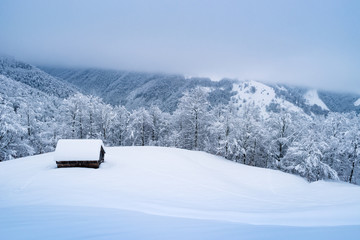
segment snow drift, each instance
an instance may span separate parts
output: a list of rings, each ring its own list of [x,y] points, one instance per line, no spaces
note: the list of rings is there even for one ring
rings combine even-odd
[[[345,183],[323,181],[310,183],[301,178],[278,171],[241,165],[207,153],[168,148],[152,147],[115,147],[106,149],[107,153],[105,162],[98,170],[79,168],[57,169],[51,153],[0,163],[0,206],[6,207],[34,205],[49,206],[68,206],[91,207],[134,211],[156,215],[198,219],[217,220],[250,224],[271,225],[304,226],[360,225],[360,187]]]

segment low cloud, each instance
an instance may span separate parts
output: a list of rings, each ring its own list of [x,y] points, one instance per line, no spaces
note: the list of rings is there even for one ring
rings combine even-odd
[[[39,1],[30,2],[26,1],[6,1],[0,12],[0,26],[2,33],[0,40],[0,51],[37,65],[54,65],[74,67],[93,67],[140,71],[176,73],[194,76],[202,76],[217,79],[224,77],[237,78],[241,80],[253,79],[268,82],[276,82],[339,91],[360,92],[360,51],[358,45],[360,35],[354,23],[359,23],[359,16],[351,10],[360,6],[356,2],[346,5],[339,2],[326,1],[326,9],[322,4],[311,1],[300,1],[288,2],[276,1],[269,5],[266,1],[260,1],[256,4],[230,1],[224,3],[208,1],[204,2],[184,1],[182,3],[158,1],[131,1],[127,2],[109,1],[100,2],[86,1]],[[346,14],[339,14],[339,6]]]

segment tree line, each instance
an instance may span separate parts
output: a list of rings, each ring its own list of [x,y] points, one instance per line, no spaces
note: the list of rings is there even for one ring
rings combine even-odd
[[[301,112],[283,110],[263,112],[253,103],[239,104],[231,101],[230,104],[211,106],[206,90],[198,87],[186,92],[179,101],[177,109],[172,113],[164,112],[154,105],[147,109],[141,108],[130,111],[122,106],[113,106],[106,104],[98,97],[77,94],[61,101],[34,102],[7,99],[0,97],[0,161],[53,151],[59,138],[73,138],[77,139],[96,138],[102,139],[107,146],[164,146],[203,151],[221,156],[233,161],[252,166],[275,169],[301,176],[311,181],[331,179],[360,184],[360,116],[355,113],[335,113],[331,112],[326,115],[307,115]]]

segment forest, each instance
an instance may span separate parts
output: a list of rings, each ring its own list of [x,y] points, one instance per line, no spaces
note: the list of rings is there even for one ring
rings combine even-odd
[[[282,110],[263,112],[251,102],[240,105],[232,101],[225,105],[220,104],[213,106],[209,103],[207,91],[199,86],[185,92],[180,99],[176,109],[173,113],[163,112],[155,105],[148,108],[140,108],[130,111],[123,106],[113,106],[105,103],[98,97],[78,93],[65,99],[44,97],[39,101],[34,101],[27,97],[5,98],[0,96],[0,162],[26,156],[54,151],[58,140],[64,138],[84,139],[89,138],[102,139],[106,146],[161,146],[208,152],[242,164],[279,170],[301,176],[310,182],[320,180],[338,180],[360,185],[360,116],[355,113],[338,113],[330,112],[324,115],[309,115],[301,112]]]

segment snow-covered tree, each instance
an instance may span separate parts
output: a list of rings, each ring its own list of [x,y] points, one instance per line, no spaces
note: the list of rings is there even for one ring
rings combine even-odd
[[[287,153],[281,162],[281,169],[287,172],[293,173],[301,176],[305,178],[309,181],[313,181],[331,179],[338,180],[337,172],[333,169],[327,164],[323,162],[324,157],[324,153],[328,150],[328,146],[323,136],[319,135],[319,132],[317,128],[319,126],[319,122],[316,123],[312,121],[313,122],[307,123],[303,122],[302,126],[303,130],[302,134],[297,137],[292,143],[289,147]]]
[[[123,146],[127,144],[127,139],[130,116],[130,113],[125,107],[121,106],[116,106],[113,111],[114,111],[114,119],[113,123],[112,130],[113,131],[111,136],[109,136],[109,140],[111,143],[111,145],[119,146]]]
[[[61,114],[59,115],[61,118],[62,125],[63,131],[63,136],[67,138],[84,138],[83,133],[85,132],[83,131],[84,111],[83,106],[87,104],[83,104],[86,100],[85,101],[85,96],[79,93],[69,98],[64,100],[63,104],[61,106]]]
[[[267,130],[269,133],[268,137],[269,141],[268,152],[270,163],[269,167],[273,167],[280,168],[281,162],[285,156],[288,149],[291,143],[296,135],[302,129],[296,128],[296,127],[290,113],[284,111],[280,111],[280,113],[271,112],[266,124]]]
[[[131,145],[142,146],[148,145],[153,131],[153,122],[151,117],[148,111],[144,108],[140,108],[140,109],[135,110],[131,113],[130,118],[129,130],[130,134],[130,141]]]
[[[178,129],[180,136],[183,140],[182,145],[183,148],[190,149],[200,150],[205,148],[205,141],[207,134],[208,126],[207,119],[209,108],[209,103],[207,99],[208,93],[203,89],[198,87],[186,92],[185,92],[183,96],[179,101],[179,103],[176,115],[179,118],[177,119],[178,125]]]
[[[237,145],[237,149],[235,153],[234,152],[236,161],[242,162],[244,164],[251,165],[255,165],[256,157],[256,150],[259,146],[261,136],[259,135],[259,131],[261,128],[261,121],[260,112],[259,108],[254,105],[255,104],[246,104],[239,109],[239,119],[238,130],[236,135]]]
[[[20,157],[33,154],[34,153],[33,148],[29,145],[27,140],[24,140],[26,136],[27,132],[27,128],[22,125],[21,120],[21,116],[14,111],[13,107],[0,96],[0,161],[8,160],[16,157]]]
[[[164,136],[168,134],[169,134],[169,121],[170,117],[168,113],[163,113],[159,108],[159,107],[152,105],[148,111],[152,122],[150,145],[155,145],[157,146],[162,145],[166,145]]]
[[[211,153],[223,156],[228,159],[231,158],[232,154],[231,142],[234,141],[235,137],[234,135],[235,129],[234,122],[236,118],[234,115],[234,110],[232,106],[226,105],[219,105],[212,109],[210,113],[211,118],[209,120],[209,136],[208,140],[206,144],[206,150]]]

